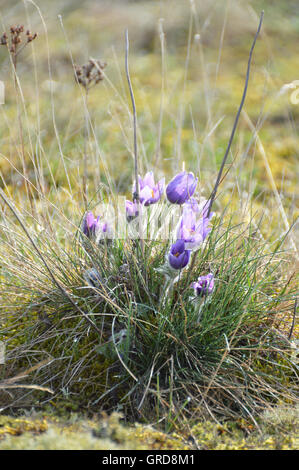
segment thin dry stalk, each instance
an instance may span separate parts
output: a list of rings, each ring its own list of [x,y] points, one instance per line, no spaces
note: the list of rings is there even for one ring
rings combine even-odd
[[[89,317],[76,303],[57,280],[45,259],[43,255],[31,236],[29,232],[25,226],[18,213],[16,210],[8,200],[3,190],[0,187],[0,196],[5,203],[16,218],[40,258],[49,274],[53,282],[67,299],[68,299],[75,308],[86,320],[99,335],[101,338],[101,331]]]
[[[246,97],[249,80],[250,73],[251,63],[253,52],[258,36],[260,32],[263,20],[264,15],[264,11],[262,11],[260,17],[260,21],[250,50],[247,68],[246,77],[244,88],[240,105],[236,116],[231,134],[221,165],[220,169],[218,173],[215,185],[209,199],[209,203],[208,216],[211,214],[212,206],[216,196],[218,188],[221,182],[221,179],[224,167],[227,160],[234,136],[238,123],[239,119]]]
[[[133,114],[133,126],[134,148],[134,162],[135,184],[135,193],[132,198],[137,202],[139,209],[138,208],[139,216],[139,229],[140,243],[142,254],[144,254],[144,243],[142,230],[141,209],[140,199],[139,178],[139,166],[138,157],[137,134],[137,114],[135,101],[134,94],[131,81],[129,69],[129,40],[128,31],[127,29],[125,35],[126,43],[125,66],[126,71],[126,75],[129,89],[131,101]]]

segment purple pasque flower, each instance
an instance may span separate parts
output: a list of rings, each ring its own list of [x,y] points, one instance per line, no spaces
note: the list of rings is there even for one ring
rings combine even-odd
[[[112,228],[108,222],[106,221],[102,221],[99,225],[99,227],[97,231],[97,239],[99,240],[105,238],[111,238],[112,232]]]
[[[211,227],[209,227],[209,223],[211,219],[214,214],[212,212],[208,217],[208,202],[206,201],[200,205],[197,205],[196,212],[189,203],[184,207],[182,216],[178,225],[177,230],[177,238],[184,240],[186,249],[191,250],[197,249],[204,241],[211,230]]]
[[[84,215],[81,226],[82,231],[88,238],[93,239],[99,240],[105,238],[111,238],[112,228],[108,222],[100,218],[100,216],[95,217],[91,211],[89,211]]]
[[[197,213],[201,212],[201,206],[198,202],[194,197],[192,197],[184,203],[183,210],[190,209],[194,212]]]
[[[172,245],[168,256],[168,260],[171,267],[175,269],[181,269],[185,267],[188,263],[190,259],[190,251],[185,249],[185,245],[184,241],[179,239]]]
[[[157,202],[161,197],[164,191],[165,184],[165,180],[164,176],[157,184],[155,184],[153,172],[151,171],[147,173],[143,179],[139,176],[138,181],[139,179],[139,198],[142,205],[148,206]],[[133,197],[136,192],[136,184],[134,181],[133,188]]]
[[[100,217],[95,218],[92,212],[90,211],[84,215],[82,222],[81,227],[82,232],[89,238],[94,237],[96,233],[99,228],[100,222]]]
[[[126,200],[125,205],[127,221],[129,222],[131,221],[139,215],[139,206],[137,202],[136,201],[132,202],[133,201]],[[141,204],[140,206],[140,211],[141,209]]]
[[[207,217],[207,215],[209,207],[209,201],[202,197],[198,199],[192,197],[188,200],[187,200],[183,207],[183,211],[190,209],[194,212],[198,214],[202,214],[203,217]]]
[[[214,282],[215,284],[214,275],[211,273],[207,274],[209,275],[204,276],[200,276],[197,281],[192,283],[191,287],[193,287],[194,291],[197,296],[204,296],[210,294],[211,294],[214,289]]]
[[[171,203],[178,204],[183,204],[191,197],[192,197],[195,191],[198,180],[198,178],[195,178],[192,172],[187,173],[186,171],[182,171],[182,172],[176,175],[169,183],[166,188],[166,194],[168,199]]]

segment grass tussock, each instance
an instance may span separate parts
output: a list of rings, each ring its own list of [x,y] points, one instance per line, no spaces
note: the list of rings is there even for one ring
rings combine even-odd
[[[4,389],[2,396],[8,407],[43,406],[56,400],[70,410],[93,410],[98,409],[123,411],[130,420],[162,421],[169,430],[200,416],[235,418],[242,416],[255,420],[254,416],[269,404],[296,400],[297,378],[296,351],[292,342],[277,330],[283,311],[287,312],[293,304],[295,293],[291,280],[283,275],[282,266],[285,256],[280,243],[270,247],[249,224],[234,224],[227,215],[214,219],[212,232],[201,250],[194,253],[194,261],[173,284],[161,269],[169,248],[167,243],[146,241],[143,256],[135,240],[115,240],[97,245],[79,235],[68,248],[56,243],[45,233],[36,240],[55,278],[63,287],[63,292],[54,285],[38,255],[32,249],[32,245],[19,233],[22,255],[7,243],[7,260],[4,297],[6,310],[2,333],[7,345],[7,359],[6,374],[11,377],[36,365],[36,369],[24,378],[37,386],[50,389],[54,395],[35,391],[13,391],[14,398]],[[212,270],[215,274],[215,289],[210,296],[197,301],[191,288],[191,281]],[[85,315],[98,327],[96,331],[86,319]],[[85,313],[83,317],[74,306],[73,302]],[[16,244],[19,237],[13,231]]]
[[[282,109],[281,83],[267,88],[264,82],[265,32],[256,31],[245,75],[249,49],[247,39],[234,50],[241,59],[236,75],[231,75],[229,54],[223,45],[225,27],[229,28],[230,47],[239,33],[230,26],[231,16],[215,10],[215,25],[221,20],[222,30],[220,45],[215,46],[199,19],[196,2],[192,2],[187,22],[185,14],[175,25],[188,43],[185,48],[178,37],[179,59],[165,41],[173,26],[159,21],[158,32],[148,31],[151,39],[147,50],[135,36],[139,54],[129,56],[128,33],[121,53],[127,57],[122,71],[115,50],[110,51],[110,62],[74,54],[79,47],[69,26],[78,20],[75,14],[59,20],[64,38],[62,54],[60,39],[48,31],[41,9],[35,8],[34,17],[43,31],[37,35],[19,26],[2,35],[0,57],[9,68],[8,99],[0,129],[4,137],[0,160],[1,189],[0,238],[0,339],[5,345],[5,360],[0,366],[0,411],[14,413],[24,409],[55,410],[55,414],[111,412],[121,413],[129,423],[140,421],[160,427],[156,441],[165,433],[183,433],[182,444],[167,444],[208,448],[282,448],[296,445],[296,440],[280,437],[295,426],[288,407],[278,426],[272,406],[295,406],[298,400],[297,283],[298,254],[296,247],[296,186],[294,179],[298,146],[294,128],[298,114]],[[157,200],[165,204],[158,218],[158,231],[168,222],[172,202],[161,181],[185,172],[185,167],[197,184],[196,205],[205,197],[209,203],[207,215],[202,215],[202,240],[194,247],[187,236],[183,240],[187,263],[179,268],[171,266],[170,255],[178,237],[176,225],[172,224],[169,238],[151,237]],[[133,180],[129,217],[127,212],[122,222],[129,231],[136,221],[136,211],[143,216],[142,237],[115,237],[102,225],[103,239],[97,236],[104,206],[117,209],[120,196],[128,197]],[[91,435],[65,437],[62,448],[100,448],[142,446],[110,435],[100,443],[96,432]],[[47,424],[34,443],[31,434],[22,436],[18,448],[52,448],[59,429]],[[195,289],[193,284],[209,274],[214,280],[210,290]],[[35,82],[25,74],[29,47],[31,51]],[[145,182],[145,171],[153,169],[159,186]],[[182,224],[189,193],[179,208]],[[54,67],[51,61],[49,44],[53,45],[57,55]],[[2,447],[14,445],[5,431]],[[255,27],[245,34],[255,32],[259,21],[250,9]],[[36,431],[23,423],[20,433]],[[247,106],[243,106],[248,86],[251,97]],[[253,48],[257,40],[255,65],[251,63]],[[204,60],[218,65],[212,73]],[[92,210],[100,219],[86,220]],[[235,431],[240,434],[238,444],[230,435]],[[241,19],[243,13],[238,6],[233,13]],[[180,257],[180,252],[173,252],[174,264]],[[139,436],[150,439],[144,427]],[[27,38],[26,48],[20,45],[20,38]]]

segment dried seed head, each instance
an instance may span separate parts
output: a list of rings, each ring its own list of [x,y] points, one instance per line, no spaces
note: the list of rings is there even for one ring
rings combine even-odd
[[[37,33],[34,33],[34,35],[30,34],[27,36],[27,42],[31,42],[32,41],[37,37]]]
[[[100,81],[104,79],[103,69],[106,67],[106,63],[98,60],[90,59],[87,63],[81,66],[75,65],[75,76],[77,81],[87,90],[98,83]]]
[[[7,45],[7,37],[6,33],[3,33],[3,34],[0,39],[0,45]]]
[[[7,34],[4,32],[0,39],[0,45],[7,45],[9,50],[12,55],[16,56],[28,43],[32,41],[37,37],[37,33],[32,34],[28,28],[25,32],[24,25],[18,25],[16,26],[14,25],[10,27],[10,37],[8,40]],[[18,45],[21,43],[24,38],[24,35],[26,39],[24,44],[22,48],[18,49]]]

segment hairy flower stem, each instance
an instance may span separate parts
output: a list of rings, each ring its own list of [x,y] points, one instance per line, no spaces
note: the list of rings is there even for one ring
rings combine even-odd
[[[161,293],[160,305],[160,309],[162,309],[165,307],[167,299],[173,288],[175,283],[180,279],[180,275],[181,271],[180,271],[178,276],[174,270],[173,272],[173,277],[168,276],[170,275],[165,275],[165,281],[162,288]]]
[[[197,323],[199,324],[201,320],[204,308],[205,307],[211,302],[211,298],[207,296],[201,296],[203,297],[198,297],[194,299],[197,311]]]

